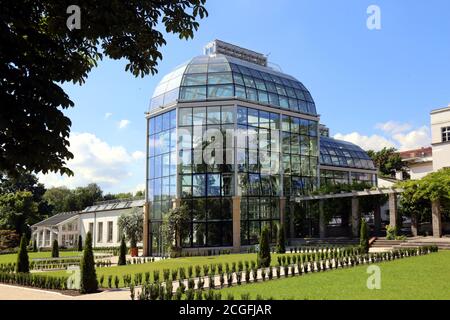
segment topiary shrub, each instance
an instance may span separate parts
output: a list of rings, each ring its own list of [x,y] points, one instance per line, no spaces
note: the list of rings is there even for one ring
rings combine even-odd
[[[82,260],[80,265],[81,277],[80,292],[85,294],[86,293],[91,293],[96,292],[98,288],[98,284],[97,280],[95,267],[94,258],[92,247],[92,236],[90,232],[88,232],[86,238],[83,254]]]
[[[82,237],[80,234],[78,237],[78,251],[81,252],[83,250]]]
[[[29,259],[27,250],[27,246],[28,240],[24,234],[21,238],[19,250],[17,255],[16,272],[17,273],[29,273]]]
[[[360,248],[363,253],[368,253],[369,251],[369,239],[368,228],[366,220],[363,218],[362,220],[361,218],[360,235]]]
[[[257,262],[259,267],[261,267],[265,268],[269,266],[271,261],[270,247],[269,230],[267,226],[265,226],[262,231],[261,234],[259,246],[259,251],[257,257]]]
[[[282,253],[283,255],[286,251],[285,244],[285,239],[284,226],[281,224],[278,229],[277,238],[277,245],[276,249],[277,253]]]
[[[126,265],[126,261],[127,247],[125,241],[124,236],[122,236],[120,248],[118,260],[118,265]]]
[[[55,239],[52,244],[52,258],[59,258],[59,248],[58,241]]]

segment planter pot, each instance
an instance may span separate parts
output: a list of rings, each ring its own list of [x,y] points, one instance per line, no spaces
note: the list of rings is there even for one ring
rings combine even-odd
[[[138,255],[138,248],[132,248],[131,247],[130,252],[131,257],[137,257]]]

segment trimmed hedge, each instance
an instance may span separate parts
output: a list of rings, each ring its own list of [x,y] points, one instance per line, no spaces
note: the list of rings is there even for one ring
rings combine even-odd
[[[62,290],[67,290],[67,281],[68,277],[54,277],[36,274],[24,273],[12,273],[0,272],[0,283],[18,285],[34,287],[45,289]]]

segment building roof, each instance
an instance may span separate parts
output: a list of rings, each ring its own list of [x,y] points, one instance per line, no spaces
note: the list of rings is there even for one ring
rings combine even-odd
[[[213,53],[215,54],[198,56],[176,68],[162,79],[155,90],[150,105],[150,111],[172,105],[177,102],[208,101],[231,99],[240,99],[252,102],[311,115],[317,115],[315,103],[310,93],[302,83],[293,77],[266,66],[247,61],[228,55]]]
[[[372,160],[364,150],[358,146],[352,143],[323,136],[320,136],[320,165],[352,168],[374,170],[376,169]]]
[[[113,200],[96,203],[92,206],[90,206],[84,209],[81,213],[95,212],[113,210],[126,209],[136,207],[142,207],[145,203],[145,199],[128,199],[124,200]]]
[[[399,152],[399,154],[403,161],[411,162],[415,162],[419,161],[423,162],[424,161],[431,161],[432,153],[432,147],[423,147],[423,148]]]
[[[33,227],[40,226],[55,226],[63,222],[72,218],[80,213],[79,211],[74,211],[70,212],[65,212],[57,214],[46,219],[33,225]]]
[[[447,107],[439,108],[431,111],[430,114],[435,114],[437,113],[450,111],[450,103]]]

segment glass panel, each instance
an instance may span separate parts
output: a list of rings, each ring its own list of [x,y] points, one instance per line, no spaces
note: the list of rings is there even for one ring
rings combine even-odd
[[[245,88],[246,87],[244,87],[237,85],[235,87],[235,96],[238,98],[247,99]]]
[[[224,84],[233,83],[233,81],[231,73],[219,73],[215,74],[209,74],[208,77],[208,84]]]
[[[208,107],[207,110],[207,124],[220,124],[221,122],[221,112],[220,107]]]
[[[221,175],[219,174],[208,174],[207,189],[207,196],[220,196],[221,194],[221,185],[220,183],[221,179]]]
[[[224,72],[231,71],[230,67],[228,63],[219,64],[209,64],[208,71],[209,72]]]
[[[206,85],[206,74],[188,74],[184,76],[182,85],[185,86],[189,86]]]
[[[193,108],[193,124],[194,126],[207,124],[206,123],[206,108],[204,107],[196,107],[198,108]]]
[[[187,69],[186,72],[187,74],[194,73],[206,73],[208,65],[204,64],[190,64]]]
[[[247,88],[246,91],[247,95],[247,99],[251,101],[255,101],[257,102],[258,100],[257,93],[255,89]]]
[[[233,97],[234,95],[233,85],[218,85],[214,86],[208,86],[208,96],[209,98],[222,97]]]
[[[206,98],[206,87],[204,86],[201,86],[197,87],[183,87],[181,90],[180,95],[180,99],[183,100],[201,100]]]
[[[221,112],[221,117],[222,115],[221,122],[223,124],[229,124],[234,123],[234,110],[235,110],[233,106],[223,106]]]
[[[182,126],[191,126],[192,124],[192,108],[180,108],[178,109],[179,115],[179,125]]]

